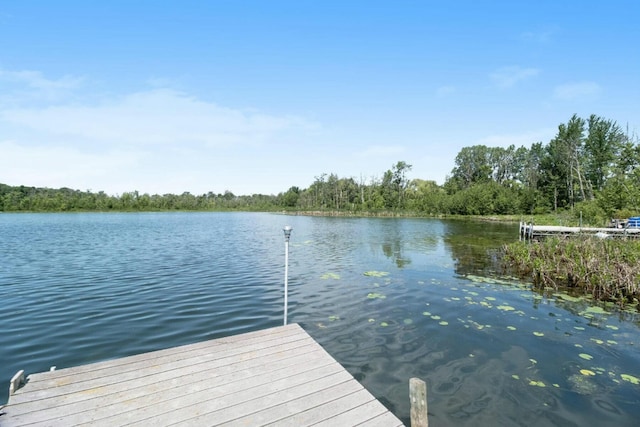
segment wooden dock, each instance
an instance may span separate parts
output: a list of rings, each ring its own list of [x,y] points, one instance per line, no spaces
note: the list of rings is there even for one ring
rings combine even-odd
[[[0,410],[0,425],[4,427],[23,426],[166,426],[170,425],[191,426],[323,426],[403,426],[401,422],[378,401],[296,323],[284,326],[81,366],[28,375],[26,383],[12,393],[6,406]]]
[[[636,238],[640,237],[640,228],[603,228],[581,227],[554,226],[542,225],[534,225],[530,223],[520,222],[519,231],[520,240],[533,240],[551,236],[560,236],[587,235],[596,236],[602,238]]]

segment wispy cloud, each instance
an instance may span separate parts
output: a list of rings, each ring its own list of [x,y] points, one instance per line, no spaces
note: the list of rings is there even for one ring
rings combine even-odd
[[[255,109],[245,110],[225,107],[187,93],[167,88],[155,88],[88,101],[77,88],[80,80],[74,78],[50,80],[35,72],[3,72],[1,77],[17,101],[0,103],[0,126],[3,130],[0,141],[0,167],[3,183],[56,187],[87,188],[115,193],[137,189],[150,192],[177,192],[210,189],[215,185],[236,188],[257,165],[269,169],[273,163],[269,157],[285,146],[313,139],[322,129],[319,123],[294,115],[277,115]],[[63,99],[32,101],[32,94],[58,88],[69,90],[73,95]],[[34,93],[21,93],[19,88],[30,87]]]
[[[565,84],[557,86],[554,90],[554,98],[562,100],[573,100],[588,97],[598,96],[602,92],[601,86],[594,82],[586,81],[584,82],[578,82]]]
[[[558,28],[553,27],[535,31],[526,31],[521,34],[521,38],[526,41],[530,41],[538,43],[547,43],[551,41],[554,35],[558,32]]]
[[[489,75],[490,79],[500,88],[511,88],[520,82],[536,76],[539,74],[539,70],[535,68],[524,68],[517,66],[513,66],[509,67],[504,67],[496,70]]]
[[[0,68],[0,82],[3,88],[4,96],[9,98],[13,104],[20,101],[29,101],[35,98],[51,101],[57,99],[82,86],[85,81],[82,77],[67,75],[57,79],[46,78],[41,72],[28,70],[16,71],[5,70]]]
[[[436,89],[436,96],[440,98],[442,98],[450,95],[456,92],[456,87],[451,85],[446,85],[440,87]]]
[[[0,111],[0,119],[8,123],[51,134],[73,136],[89,141],[136,144],[171,144],[202,143],[211,147],[233,143],[257,143],[267,140],[276,133],[296,129],[308,130],[316,128],[317,124],[296,116],[275,116],[254,111],[248,112],[222,107],[213,103],[203,101],[187,94],[168,89],[152,89],[115,98],[96,105],[58,105],[41,108],[6,108]]]

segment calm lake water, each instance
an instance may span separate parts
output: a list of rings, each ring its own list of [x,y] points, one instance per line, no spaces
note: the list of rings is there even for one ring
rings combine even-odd
[[[523,425],[530,426],[636,425],[640,415],[640,372],[640,318],[634,313],[608,313],[565,295],[533,293],[527,284],[501,276],[491,249],[517,238],[517,226],[431,219],[386,219],[303,217],[256,213],[113,213],[105,214],[0,214],[0,403],[7,401],[8,381],[20,368],[31,373],[78,365],[281,325],[283,312],[284,224],[293,226],[289,259],[289,321],[298,323],[406,424],[409,416],[408,384],[411,376],[427,380],[431,426]]]

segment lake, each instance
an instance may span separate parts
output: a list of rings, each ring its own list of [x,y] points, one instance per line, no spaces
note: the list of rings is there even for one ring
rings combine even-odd
[[[640,317],[635,312],[608,312],[583,300],[549,290],[545,293],[531,291],[529,284],[504,276],[496,260],[496,249],[518,237],[518,225],[434,219],[310,217],[260,213],[122,213],[0,214],[0,336],[0,403],[7,401],[9,379],[22,368],[27,374],[99,361],[281,325],[283,320],[284,224],[293,226],[289,252],[289,321],[298,323],[401,420],[408,424],[409,411],[408,386],[410,377],[420,377],[427,383],[431,426],[521,425],[526,426],[636,425],[640,415]]]

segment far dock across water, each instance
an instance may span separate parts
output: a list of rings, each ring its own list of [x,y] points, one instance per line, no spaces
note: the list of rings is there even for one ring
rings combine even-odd
[[[636,238],[640,237],[640,228],[613,228],[615,227],[605,228],[577,227],[536,225],[530,223],[520,222],[519,231],[520,240],[532,240],[552,236],[590,235],[605,238]]]
[[[0,425],[4,427],[28,426],[119,426],[128,425],[157,427],[170,425],[191,426],[262,426],[266,425],[283,426],[327,425],[336,426],[403,426],[401,422],[378,401],[296,323],[284,326],[96,363],[29,375],[26,384],[19,388],[19,377],[6,407],[0,410]]]

